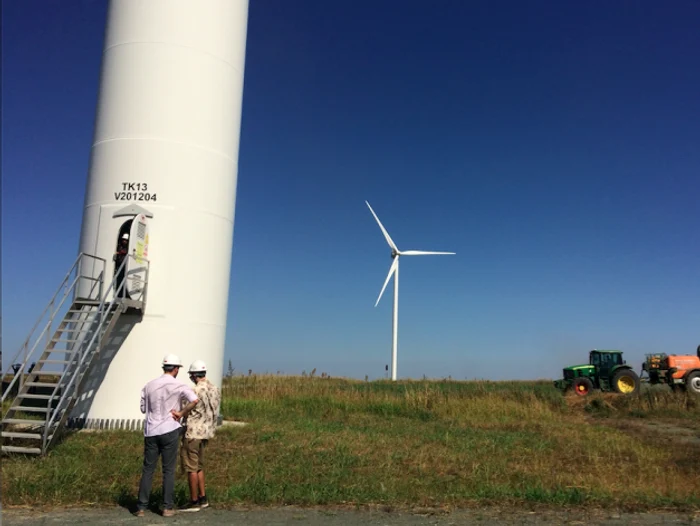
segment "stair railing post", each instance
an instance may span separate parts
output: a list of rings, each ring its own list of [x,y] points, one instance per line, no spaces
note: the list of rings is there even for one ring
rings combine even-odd
[[[73,396],[76,401],[77,401],[78,396],[79,392],[79,382],[80,381],[76,380],[74,385],[73,392]],[[78,374],[78,367],[76,366],[75,371],[73,372],[74,376]]]
[[[19,382],[18,393],[21,392],[25,382],[25,371],[27,363],[29,349],[28,342],[25,342],[23,346],[24,348],[24,354],[23,365],[18,370],[17,374],[19,374]]]
[[[101,301],[103,298],[103,293],[104,277],[106,269],[105,268],[105,263],[103,263],[103,268],[98,277],[99,281],[98,282],[98,297]]]
[[[46,451],[46,445],[48,437],[49,427],[49,422],[51,415],[51,407],[53,403],[53,397],[49,399],[49,404],[48,404],[43,428],[42,437],[42,444],[41,448],[42,456]]]
[[[52,337],[52,333],[51,329],[53,326],[54,310],[55,304],[53,299],[52,299],[49,306],[49,327],[46,333],[46,340],[45,349],[49,345]],[[29,357],[25,356],[25,360]]]
[[[84,258],[82,254],[81,254],[79,258],[77,269],[77,286],[75,290],[74,291],[74,300],[80,292],[82,283],[81,281],[83,276],[82,269],[83,271],[83,262]]]

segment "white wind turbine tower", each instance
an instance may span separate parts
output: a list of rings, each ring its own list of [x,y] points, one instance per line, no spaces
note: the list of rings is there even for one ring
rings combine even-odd
[[[455,255],[456,253],[450,252],[418,251],[414,250],[400,251],[389,235],[369,203],[366,201],[367,205],[378,224],[385,238],[391,249],[391,256],[393,260],[388,274],[375,305],[377,306],[393,274],[394,278],[393,330],[392,349],[392,381],[395,381],[397,377],[397,355],[398,333],[398,304],[399,270],[399,260],[401,256],[436,255]]]

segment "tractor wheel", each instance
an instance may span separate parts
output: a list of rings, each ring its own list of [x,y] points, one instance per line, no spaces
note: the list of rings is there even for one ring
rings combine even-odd
[[[586,396],[590,394],[593,389],[593,384],[589,378],[584,377],[580,377],[575,379],[572,384],[573,388],[575,394],[579,396]]]
[[[630,369],[624,369],[619,371],[614,375],[612,383],[613,388],[617,393],[626,394],[632,394],[638,391],[640,387],[640,381],[638,375]]]
[[[687,392],[696,395],[700,395],[700,371],[694,371],[687,375],[685,382],[685,387]]]

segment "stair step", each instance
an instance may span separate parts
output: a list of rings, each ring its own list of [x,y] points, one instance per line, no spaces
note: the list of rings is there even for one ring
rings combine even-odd
[[[8,446],[2,445],[2,452],[20,453],[35,454],[41,454],[41,448],[33,448],[17,446]]]
[[[46,410],[46,407],[22,406],[16,405],[12,405],[6,409],[5,416],[14,416],[14,413],[19,412],[24,412],[27,417],[30,418],[36,416],[43,419],[43,415],[36,415],[30,413],[43,412]],[[43,420],[36,420],[36,422],[40,422]]]
[[[4,431],[0,434],[4,438],[12,438],[35,439],[42,439],[42,435],[39,433],[31,433],[15,432],[11,432]]]
[[[74,305],[84,305],[95,306],[99,306],[101,302],[101,300],[94,300],[79,298],[74,301]]]
[[[46,421],[42,420],[20,419],[8,418],[2,419],[2,424],[30,425],[40,427],[44,427]]]
[[[72,360],[54,360],[50,359],[48,360],[41,360],[37,362],[37,366],[39,364],[68,364],[72,363]]]
[[[35,399],[48,400],[52,398],[52,397],[51,395],[46,395],[26,394],[19,394],[16,399]],[[53,397],[55,400],[56,400],[60,399],[57,397]]]
[[[45,408],[28,406],[14,406],[10,407],[10,409],[15,411],[28,412],[35,412],[46,413],[50,411],[50,409],[49,408]]]
[[[56,383],[52,383],[32,382],[27,382],[23,385],[27,386],[42,387],[56,387],[60,384]]]

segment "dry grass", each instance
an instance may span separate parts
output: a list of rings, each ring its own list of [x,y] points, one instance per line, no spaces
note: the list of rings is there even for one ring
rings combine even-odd
[[[225,504],[290,504],[305,505],[376,504],[429,507],[498,504],[592,505],[640,508],[700,508],[699,449],[689,442],[656,442],[650,434],[631,432],[619,423],[626,421],[655,421],[671,416],[679,427],[700,421],[700,403],[682,394],[645,392],[641,397],[597,396],[588,399],[564,398],[547,382],[462,382],[448,381],[364,382],[339,379],[250,375],[225,379],[222,408],[225,418],[250,422],[246,427],[221,429],[209,447],[207,468],[208,492],[214,502]],[[133,500],[140,473],[142,437],[129,431],[72,435],[45,459],[11,459],[3,462],[3,505],[42,504],[128,503]],[[177,496],[185,502],[186,485],[181,475]]]

